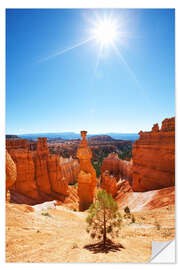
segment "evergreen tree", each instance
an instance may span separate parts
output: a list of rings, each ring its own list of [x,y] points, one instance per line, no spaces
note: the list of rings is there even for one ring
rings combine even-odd
[[[118,236],[120,228],[121,228],[121,215],[118,211],[118,206],[117,202],[113,199],[111,194],[109,194],[104,190],[100,190],[102,191],[99,191],[96,198],[95,203],[92,204],[88,210],[89,214],[86,220],[88,224],[87,231],[93,239],[96,238],[100,240],[102,239],[103,241],[104,247],[106,246],[107,236],[107,235],[113,238]]]

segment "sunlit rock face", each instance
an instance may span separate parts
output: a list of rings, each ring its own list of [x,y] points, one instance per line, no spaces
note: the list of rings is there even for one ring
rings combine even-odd
[[[34,157],[35,165],[35,177],[37,185],[39,189],[40,190],[46,194],[50,194],[51,192],[51,185],[49,180],[48,169],[48,157],[49,153],[47,143],[47,138],[39,138],[38,140],[36,152]]]
[[[72,157],[68,158],[64,158],[62,157],[60,158],[60,162],[62,173],[62,174],[67,180],[69,185],[70,183],[71,185],[77,183],[77,181],[79,170],[79,163],[77,159],[73,159]]]
[[[17,174],[16,166],[9,153],[8,152],[7,150],[6,152],[6,195],[7,197],[7,192],[10,187],[14,184],[16,180]]]
[[[62,173],[62,169],[60,165],[60,157],[57,155],[52,154],[50,155],[49,153],[47,164],[49,178],[51,187],[51,191],[52,193],[55,192],[57,197],[58,197],[58,194],[63,194],[64,196],[68,196],[68,179],[64,178]],[[61,197],[60,198],[61,200]]]
[[[130,183],[132,180],[132,164],[133,164],[132,160],[130,161],[122,160],[118,158],[118,154],[114,153],[110,153],[107,158],[104,158],[101,169],[101,175],[103,178],[103,174],[105,171],[109,171],[109,174],[111,174],[115,177],[117,181],[120,179],[125,179],[129,181]]]
[[[109,171],[106,171],[102,173],[102,183],[101,185],[102,189],[106,190],[108,193],[112,195],[112,197],[115,197],[117,193],[117,183],[116,178],[112,175],[109,174]]]
[[[81,135],[82,139],[78,148],[76,156],[77,156],[80,162],[80,170],[78,176],[78,186],[79,206],[79,211],[83,211],[89,208],[89,207],[93,201],[95,191],[96,183],[96,173],[91,163],[92,153],[89,147],[86,139],[87,131],[81,131]]]
[[[16,190],[21,193],[35,200],[39,200],[39,195],[35,179],[35,165],[33,159],[33,153],[29,152],[28,149],[24,148],[20,148],[16,149],[9,149],[9,152],[12,158],[16,165],[17,171],[17,178],[15,183],[11,188],[10,190]]]
[[[36,149],[32,151],[31,146],[24,140],[14,140],[12,141],[8,140],[6,146],[8,150],[11,157],[16,165],[17,171],[17,178],[15,183],[10,187],[12,198],[16,202],[34,204],[50,200],[57,199],[63,201],[68,194],[68,182],[66,178],[62,174],[60,163],[60,159],[58,155],[49,154],[46,138],[38,138]]]
[[[172,186],[175,184],[175,117],[169,119],[165,119],[162,123],[161,129],[160,130],[158,124],[155,124],[150,132],[139,132],[140,138],[133,144],[133,177],[132,186],[134,191],[147,191],[152,190],[159,189]]]

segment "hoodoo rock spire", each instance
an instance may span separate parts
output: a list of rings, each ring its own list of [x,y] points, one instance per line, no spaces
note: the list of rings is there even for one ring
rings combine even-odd
[[[93,201],[95,191],[96,183],[96,173],[91,163],[92,153],[89,147],[86,139],[87,131],[81,131],[81,135],[82,139],[78,148],[76,156],[77,156],[80,162],[80,170],[78,176],[78,186],[79,206],[79,211],[83,211],[89,208],[89,207]]]

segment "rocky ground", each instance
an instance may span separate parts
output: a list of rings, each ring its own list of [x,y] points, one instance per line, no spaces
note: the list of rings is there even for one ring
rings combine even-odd
[[[159,241],[167,241],[174,238],[174,205],[143,211],[133,212],[135,219],[133,224],[130,219],[123,219],[122,229],[119,237],[115,240],[113,246],[111,243],[105,252],[103,251],[101,245],[97,244],[90,239],[86,229],[86,220],[87,212],[79,212],[68,209],[67,206],[55,206],[51,208],[47,205],[32,207],[25,205],[20,205],[7,202],[6,207],[6,262],[148,262],[151,256],[151,246],[152,240]],[[123,210],[121,212],[123,216]]]

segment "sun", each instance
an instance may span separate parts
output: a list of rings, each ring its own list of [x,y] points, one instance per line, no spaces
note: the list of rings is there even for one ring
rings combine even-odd
[[[111,44],[117,39],[118,34],[117,30],[117,26],[115,22],[111,20],[106,18],[106,19],[99,21],[95,26],[93,30],[94,39],[103,46]]]

